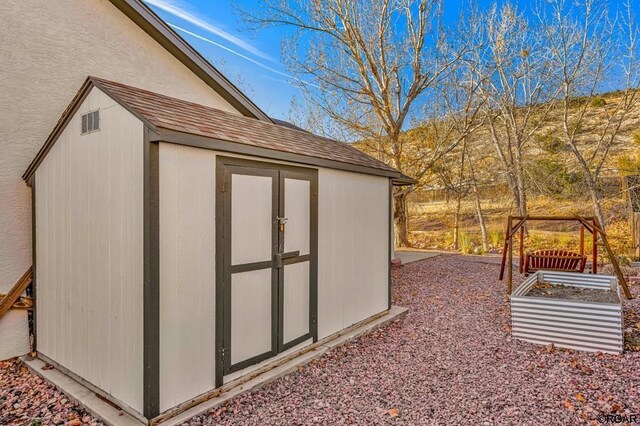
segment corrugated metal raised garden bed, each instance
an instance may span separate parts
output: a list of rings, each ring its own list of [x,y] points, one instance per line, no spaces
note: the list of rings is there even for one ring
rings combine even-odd
[[[609,353],[623,353],[623,335],[622,328],[623,322],[622,309],[617,278],[612,276],[546,271],[539,271],[527,278],[511,295],[511,320],[513,337],[534,343],[546,345],[551,344],[560,347],[588,351],[599,351]]]

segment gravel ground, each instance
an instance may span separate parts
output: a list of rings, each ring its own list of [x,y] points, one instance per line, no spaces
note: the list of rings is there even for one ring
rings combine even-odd
[[[443,255],[409,264],[394,271],[394,303],[411,308],[406,318],[329,353],[294,373],[253,392],[241,396],[206,415],[194,418],[187,425],[213,424],[234,425],[344,424],[531,424],[597,424],[598,414],[640,414],[640,352],[627,352],[624,356],[581,353],[537,346],[509,338],[508,312],[503,283],[497,282],[499,266],[453,255]],[[629,312],[627,321],[640,321],[640,303],[635,300],[625,306]]]
[[[393,303],[411,308],[406,317],[382,329],[377,330],[327,354],[295,372],[260,389],[238,397],[224,406],[191,420],[185,425],[400,424],[596,424],[599,414],[640,415],[640,352],[626,352],[624,356],[581,353],[534,345],[509,338],[509,318],[503,283],[497,283],[498,265],[454,255],[444,255],[407,265],[393,271]],[[95,420],[76,408],[60,393],[14,362],[0,364],[0,424],[23,424],[27,418],[42,417],[44,424],[95,424]],[[640,300],[626,303],[626,325],[636,338],[640,335]],[[638,286],[631,289],[637,296]]]
[[[72,402],[61,392],[38,376],[33,374],[17,360],[0,362],[0,425],[65,425],[69,426],[92,425],[98,425],[102,424]]]

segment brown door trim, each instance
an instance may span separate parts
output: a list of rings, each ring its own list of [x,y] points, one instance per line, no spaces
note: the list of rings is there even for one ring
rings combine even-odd
[[[318,171],[314,169],[228,157],[218,156],[216,162],[216,325],[216,387],[222,386],[225,375],[242,369],[273,356],[305,340],[312,339],[317,342],[317,246],[318,204],[317,197]],[[272,262],[263,261],[240,265],[231,265],[230,259],[231,247],[231,176],[235,174],[273,176],[273,219],[284,212],[283,176],[308,179],[311,184],[310,253],[301,256],[289,257],[283,260],[284,265],[306,261],[310,262],[310,270],[309,333],[285,344],[282,340],[283,268],[275,268],[275,255],[279,253],[281,239],[277,221],[273,221],[272,236]],[[230,285],[232,273],[236,273],[268,268],[272,268],[272,347],[270,351],[232,365],[230,352],[231,320],[231,296]]]

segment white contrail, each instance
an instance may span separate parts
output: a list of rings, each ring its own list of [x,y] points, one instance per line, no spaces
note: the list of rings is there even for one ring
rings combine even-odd
[[[280,78],[275,77],[262,73],[264,74],[260,74],[262,77],[278,82],[284,83],[296,89],[300,90],[300,86],[293,85],[292,86],[291,81]],[[306,82],[296,77],[291,76],[287,76],[293,80],[298,81],[301,83],[315,87],[319,89],[320,87],[312,83]]]
[[[184,33],[193,37],[211,44],[233,54],[258,66],[269,71],[287,78],[293,80],[319,88],[320,87],[310,82],[305,82],[296,77],[264,64],[254,59],[232,49],[208,38],[180,27],[169,22],[168,25],[174,29]],[[283,80],[277,79],[276,80],[288,83],[291,82]]]
[[[262,58],[275,62],[272,57],[239,38],[206,21],[202,18],[189,11],[179,0],[143,0],[147,3],[165,11],[196,26],[216,35],[242,49]]]
[[[176,25],[168,23],[169,26],[179,31],[198,39],[214,45],[222,49],[240,57],[272,72],[288,77],[290,77],[289,75],[273,68],[258,61],[241,53],[219,43],[198,34],[187,30]]]

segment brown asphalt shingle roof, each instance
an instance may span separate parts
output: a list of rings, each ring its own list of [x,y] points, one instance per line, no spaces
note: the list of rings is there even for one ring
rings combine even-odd
[[[289,153],[302,155],[398,173],[395,169],[369,156],[348,144],[312,134],[308,132],[284,126],[233,114],[228,112],[110,81],[91,77],[91,81],[102,90],[158,128],[164,129]]]

